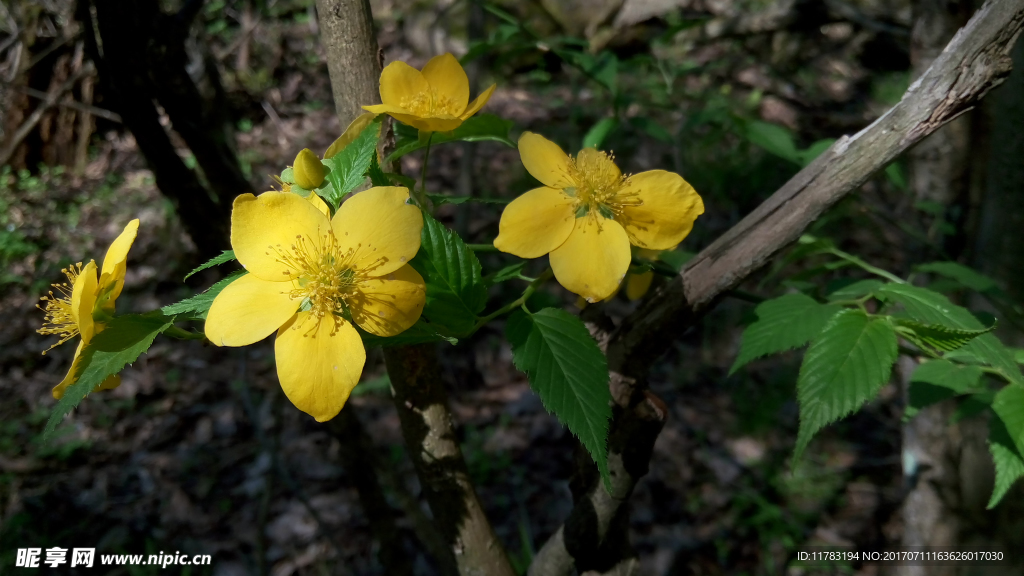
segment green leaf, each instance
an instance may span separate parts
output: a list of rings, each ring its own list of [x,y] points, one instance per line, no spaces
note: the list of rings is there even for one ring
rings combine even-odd
[[[321,188],[321,194],[332,208],[332,212],[337,210],[344,196],[365,182],[366,175],[375,156],[380,132],[381,120],[379,116],[371,122],[343,149],[329,159],[322,161],[331,171],[325,176],[331,187]]]
[[[505,205],[511,202],[511,199],[503,198],[484,198],[469,196],[449,196],[441,194],[427,194],[436,207],[445,204],[450,204],[457,205],[469,202],[475,202],[480,203]]]
[[[855,300],[874,293],[878,288],[882,286],[883,282],[875,279],[867,279],[854,282],[836,290],[828,294],[827,298],[831,301],[844,300]]]
[[[895,320],[899,334],[912,342],[923,350],[933,349],[946,352],[952,351],[962,347],[975,338],[994,330],[995,324],[986,329],[974,330],[951,328],[942,325],[926,324],[900,318]]]
[[[885,167],[884,172],[888,179],[893,185],[895,187],[900,190],[907,190],[907,181],[902,168],[898,163],[894,162]]]
[[[1024,349],[1013,349],[1012,352],[1014,356],[1015,361],[1019,364],[1024,364]]]
[[[887,317],[870,317],[859,309],[847,309],[835,315],[811,344],[804,357],[798,380],[798,400],[800,407],[800,424],[794,460],[798,460],[815,433],[826,425],[851,413],[876,395],[890,377],[892,365],[897,357],[897,341],[894,326]]]
[[[372,186],[393,186],[392,182],[387,173],[383,171],[378,161],[378,156],[375,152],[371,158],[371,162],[368,171]],[[410,186],[406,185],[406,187],[412,188]]]
[[[77,380],[65,390],[64,394],[52,410],[43,433],[43,443],[49,441],[61,420],[83,400],[91,391],[108,377],[118,373],[128,364],[133,362],[150,347],[156,336],[172,324],[172,318],[156,313],[144,315],[125,315],[114,318],[106,324],[105,329],[94,336],[88,345],[83,348],[77,370]]]
[[[459,236],[425,213],[420,251],[410,263],[423,277],[426,283],[426,304],[422,315],[442,332],[454,336],[462,336],[471,332],[477,321],[477,315],[486,306],[487,290],[481,276],[481,266],[476,256]]]
[[[801,164],[801,158],[793,139],[791,132],[782,126],[761,121],[752,121],[747,124],[744,136],[752,143],[777,156],[797,164]]]
[[[991,418],[989,422],[990,433],[989,438],[989,447],[995,466],[996,476],[992,495],[986,509],[992,509],[997,505],[1016,481],[1024,476],[1024,459],[1021,455],[1003,421],[998,418]]]
[[[432,146],[439,144],[456,141],[474,142],[479,141],[494,141],[502,143],[515,149],[516,144],[508,138],[508,133],[514,123],[491,114],[478,114],[466,120],[457,128],[450,132],[435,132],[429,141]],[[388,165],[393,161],[407,154],[425,147],[427,142],[417,137],[403,137],[402,132],[396,131],[396,135],[399,136],[396,148],[385,160],[383,164]]]
[[[983,390],[967,397],[960,402],[950,419],[950,423],[954,424],[960,421],[974,416],[990,408],[995,397],[994,392],[987,390]]]
[[[1024,455],[1024,387],[1011,384],[1002,388],[996,395],[991,407],[1006,427],[1008,433],[1019,453]]]
[[[695,253],[683,250],[670,250],[659,253],[658,260],[667,264],[678,274],[682,269],[696,254]]]
[[[673,140],[673,135],[660,123],[649,117],[643,116],[631,117],[629,121],[631,125],[655,139],[665,143],[671,143]]]
[[[520,261],[520,262],[507,266],[493,273],[488,275],[483,278],[484,283],[488,285],[493,285],[504,281],[521,278],[523,268],[524,268],[527,263],[526,261]]]
[[[162,313],[168,316],[183,315],[198,319],[205,319],[214,299],[229,284],[247,273],[244,271],[236,271],[213,285],[208,289],[201,293],[171,305],[166,306],[161,309]]]
[[[592,126],[583,139],[581,149],[588,148],[599,148],[602,144],[607,136],[617,123],[615,118],[604,118]]]
[[[730,371],[730,375],[746,364],[755,359],[766,355],[778,353],[804,346],[819,333],[831,317],[841,310],[839,306],[822,304],[803,294],[788,294],[781,297],[760,303],[755,310],[758,320],[748,326],[743,332],[740,353]]]
[[[835,143],[836,139],[833,138],[817,140],[806,149],[798,152],[798,156],[801,164],[805,166],[811,163],[819,156],[830,148]]]
[[[446,341],[453,345],[457,343],[457,339],[442,335],[428,323],[421,318],[411,327],[397,335],[389,337],[381,337],[367,332],[356,326],[365,347],[385,347],[411,345],[441,341]]]
[[[925,324],[938,325],[953,329],[982,330],[986,328],[971,312],[964,308],[953,304],[945,296],[930,290],[906,284],[889,283],[884,285],[878,290],[879,294],[901,304],[912,319]],[[1014,360],[1012,352],[1008,349],[992,334],[984,334],[975,338],[957,351],[966,354],[971,354],[998,371],[1009,381],[1024,385],[1024,378]]]
[[[281,174],[280,177],[283,182],[290,184],[295,184],[294,172],[292,167],[289,166],[284,169]]]
[[[999,289],[994,280],[970,268],[954,262],[943,261],[927,263],[916,267],[917,271],[937,274],[954,280],[958,282],[962,285],[978,292],[986,292]]]
[[[194,269],[183,278],[186,280],[191,276],[203,270],[231,261],[236,260],[233,250],[225,250],[220,255],[216,256],[205,263]]]
[[[512,347],[513,361],[517,368],[527,374],[531,387],[540,397],[546,409],[551,412],[574,433],[593,458],[607,487],[611,485],[607,462],[607,440],[612,401],[609,389],[609,375],[606,359],[580,319],[560,309],[546,308],[532,315],[519,310],[508,318],[506,334]]]
[[[908,403],[904,416],[905,420],[911,418],[921,409],[930,405],[966,392],[978,387],[983,372],[978,366],[967,366],[959,365],[944,359],[926,361],[917,367],[911,377]]]

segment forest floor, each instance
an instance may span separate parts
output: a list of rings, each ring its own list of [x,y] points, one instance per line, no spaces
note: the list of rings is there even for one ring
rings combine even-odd
[[[29,250],[12,261],[2,276],[0,351],[0,493],[0,566],[11,566],[17,547],[96,547],[99,553],[212,553],[212,574],[223,576],[250,574],[382,574],[367,519],[338,451],[345,441],[291,406],[277,383],[270,340],[240,350],[162,339],[124,373],[119,389],[89,396],[65,422],[57,442],[43,446],[39,436],[54,401],[49,390],[63,378],[74,350],[70,343],[40,355],[54,340],[35,334],[43,315],[35,306],[49,283],[62,281],[62,266],[97,258],[132,217],[141,219],[118,312],[144,312],[173,302],[217,281],[226,270],[208,270],[183,285],[181,279],[196,263],[193,248],[129,136],[112,131],[101,138],[82,177],[51,172],[0,190],[0,199]],[[740,321],[752,305],[729,299],[680,340],[652,371],[650,386],[670,407],[669,419],[656,444],[650,471],[632,495],[631,536],[646,574],[762,574],[809,573],[786,569],[796,545],[841,544],[876,547],[898,539],[901,493],[898,391],[892,384],[861,413],[823,431],[796,467],[790,461],[796,434],[796,355],[756,362],[732,377],[726,376],[738,350]],[[568,487],[576,441],[545,409],[517,370],[498,326],[441,351],[458,433],[488,516],[520,570],[569,513],[572,501]],[[341,128],[329,108],[292,105],[299,81],[284,79],[271,102],[279,113],[249,122],[238,143],[258,188],[270,189],[271,179],[304,146],[322,152]],[[418,485],[404,446],[378,351],[370,351],[362,383],[344,410],[353,410],[369,434],[389,498],[397,509],[426,505],[398,497],[401,488],[417,496]],[[537,94],[500,86],[486,110],[514,120],[522,130],[551,124],[553,112]],[[522,174],[516,151],[489,144],[477,153],[475,173],[498,197],[514,194],[494,174]],[[465,148],[453,146],[433,151],[431,190],[452,190]],[[418,574],[433,574],[436,567],[416,541],[408,514],[398,520]],[[467,226],[482,241],[495,230],[498,211],[476,210]],[[324,78],[301,86],[328,102]],[[406,158],[405,172],[418,173],[419,155]],[[388,56],[421,64],[423,60],[396,50]],[[615,316],[636,304],[612,302]],[[76,574],[64,566],[53,573]]]

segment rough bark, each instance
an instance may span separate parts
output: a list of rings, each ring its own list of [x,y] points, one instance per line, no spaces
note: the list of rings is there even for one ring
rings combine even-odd
[[[378,84],[382,65],[382,55],[377,43],[368,0],[317,0],[316,5],[322,41],[326,50],[328,67],[337,113],[343,127],[363,111],[361,106],[380,103]]]
[[[468,474],[468,470],[453,428],[445,390],[433,344],[385,349],[385,361],[392,384],[394,399],[399,415],[404,439],[439,530],[447,545],[452,558],[442,560],[449,570],[454,566],[457,574],[464,576],[514,576],[514,572],[500,543],[485,515]]]
[[[619,325],[611,336],[607,348],[613,398],[619,406],[632,406],[645,401],[644,384],[647,367],[665,351],[670,342],[696,322],[727,291],[735,287],[797,239],[816,218],[909,148],[975,105],[989,90],[1003,81],[1013,65],[1008,55],[1024,25],[1024,0],[988,1],[978,11],[966,26],[960,30],[930,68],[910,87],[901,102],[868,127],[852,137],[844,137],[794,177],[744,219],[695,257],[679,274]],[[631,411],[624,410],[615,412],[613,427]],[[569,574],[554,570],[533,575]]]

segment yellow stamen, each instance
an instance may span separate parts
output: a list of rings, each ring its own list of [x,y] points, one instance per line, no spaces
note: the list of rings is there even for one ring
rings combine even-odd
[[[597,218],[598,214],[621,222],[625,220],[624,208],[641,206],[643,202],[635,191],[625,191],[629,180],[628,176],[620,174],[614,163],[614,155],[602,151],[595,154],[581,155],[569,159],[569,175],[575,185],[572,189],[565,189],[566,193],[576,198],[577,217]]]
[[[422,117],[449,116],[455,116],[462,111],[457,109],[457,103],[451,98],[445,95],[440,95],[435,88],[430,88],[429,91],[421,92],[411,97],[406,97],[401,100],[400,105],[403,109],[407,110],[417,116]]]
[[[48,351],[79,335],[79,328],[73,317],[71,303],[74,284],[82,270],[82,262],[61,270],[67,278],[69,282],[51,285],[58,290],[59,296],[52,291],[40,299],[46,306],[36,306],[45,313],[43,326],[36,331],[44,335],[58,335],[62,338],[46,350],[42,352],[43,356]]]

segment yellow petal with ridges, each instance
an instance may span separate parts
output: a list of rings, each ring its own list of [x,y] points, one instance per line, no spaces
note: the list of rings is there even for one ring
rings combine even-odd
[[[359,380],[365,361],[365,349],[357,332],[350,323],[343,321],[337,326],[329,318],[314,326],[309,312],[301,312],[287,324],[280,328],[275,344],[275,352],[278,376],[284,393],[297,408],[311,415],[319,422],[330,420],[341,410]]]
[[[98,292],[97,267],[94,261],[90,261],[80,272],[72,288],[71,305],[72,318],[77,326],[83,342],[87,345],[96,332],[93,316]]]
[[[367,332],[383,337],[394,336],[408,329],[420,318],[425,302],[425,284],[421,275],[410,266],[406,265],[391,273],[359,282],[357,288],[358,292],[354,297],[346,300],[351,310],[353,321]]]
[[[632,243],[638,247],[659,250],[671,249],[682,241],[691,231],[696,218],[704,212],[703,201],[690,184],[677,174],[661,170],[654,170],[633,175],[627,181],[620,194],[635,194],[643,204],[633,207],[624,207],[621,223],[629,236]]]
[[[76,373],[79,368],[81,353],[85,345],[84,341],[80,341],[74,354],[72,364],[62,381],[52,389],[52,396],[59,401],[62,398],[67,387],[74,383],[77,379]]]
[[[295,194],[283,192],[266,192],[257,197],[250,194],[244,194],[237,197],[234,202],[231,219],[231,244],[237,259],[248,272],[263,279],[276,282],[293,279],[298,276],[298,272],[281,261],[281,252],[289,252],[297,236],[317,240],[330,230],[330,221],[308,200]]]
[[[561,189],[575,185],[570,175],[569,165],[569,158],[563,150],[555,143],[537,134],[529,132],[524,132],[518,141],[518,147],[524,166],[531,175],[546,186]]]
[[[551,267],[558,282],[568,290],[583,297],[589,302],[596,302],[607,298],[615,292],[629,267],[631,256],[628,236],[620,225],[613,221],[592,213],[576,220],[576,225],[566,241],[550,254]]]
[[[330,218],[330,208],[322,198],[315,192],[311,192],[307,199],[314,207],[326,217]]]
[[[325,160],[331,158],[347,146],[376,118],[377,114],[372,112],[365,112],[357,117],[350,123],[341,136],[337,138],[325,152],[323,157]]]
[[[490,99],[497,85],[493,84],[475,98],[461,115],[462,120],[467,119],[478,112]]]
[[[429,92],[430,86],[423,74],[418,70],[401,61],[395,61],[384,68],[380,77],[380,90],[381,102],[386,105],[403,108],[407,105],[409,100],[420,94]]]
[[[375,277],[391,273],[402,267],[414,257],[420,247],[423,218],[419,208],[408,203],[409,191],[403,187],[374,187],[362,192],[355,194],[342,204],[332,220],[332,225],[341,252],[346,254],[350,248],[355,251],[352,263],[356,269],[369,276]]]
[[[397,107],[385,105],[375,105],[373,106],[363,106],[363,110],[368,110],[378,114],[388,114],[398,121],[422,131],[427,132],[445,132],[453,130],[459,127],[462,122],[462,118],[451,116],[421,117],[407,110]]]
[[[218,346],[245,346],[259,341],[267,337],[290,319],[298,310],[300,302],[288,295],[292,288],[292,282],[272,282],[264,280],[252,274],[246,274],[231,283],[219,293],[210,307],[205,324],[205,333],[210,342]]]
[[[98,291],[99,295],[97,305],[109,313],[113,311],[115,301],[122,291],[126,272],[126,263],[127,255],[137,236],[140,220],[134,219],[127,224],[120,235],[115,239],[106,252],[102,265]]]
[[[445,112],[452,115],[459,116],[464,112],[469,101],[469,81],[465,71],[456,58],[451,53],[446,53],[431,58],[421,71],[422,75],[434,90],[435,105],[439,105],[446,108]]]
[[[507,205],[502,214],[499,224],[499,233],[493,244],[498,250],[524,258],[536,258],[548,253],[557,248],[567,239],[575,224],[574,200],[562,192],[548,187],[544,187],[531,190],[520,196]]]
[[[121,378],[120,374],[115,374],[108,377],[101,383],[94,387],[93,392],[96,392],[106,390],[111,390],[116,388],[120,386],[121,382]]]

